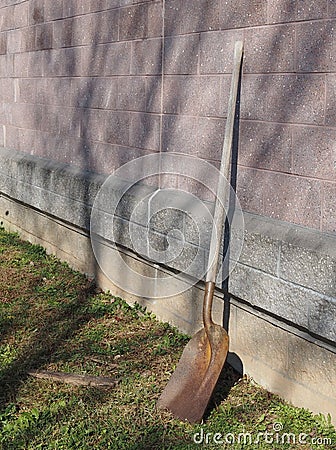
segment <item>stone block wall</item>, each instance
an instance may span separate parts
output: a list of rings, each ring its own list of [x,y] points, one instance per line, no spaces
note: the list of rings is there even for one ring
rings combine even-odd
[[[216,165],[220,158],[227,105],[234,40],[244,39],[245,47],[240,112],[237,183],[238,194],[243,207],[247,211],[328,232],[335,233],[336,163],[335,143],[336,133],[336,83],[335,4],[333,0],[292,1],[254,0],[164,0],[137,1],[133,0],[2,0],[0,7],[0,145],[33,154],[47,157],[105,174],[131,159],[154,152],[181,152],[196,155]],[[191,184],[182,177],[160,179],[161,186],[173,186],[203,195],[202,188]]]

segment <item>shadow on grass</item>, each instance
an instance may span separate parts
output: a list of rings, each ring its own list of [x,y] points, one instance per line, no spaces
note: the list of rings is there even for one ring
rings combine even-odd
[[[75,300],[65,303],[56,312],[54,308],[50,308],[49,315],[47,311],[41,311],[40,315],[33,318],[31,325],[37,326],[33,334],[20,352],[20,356],[11,363],[9,367],[0,371],[0,384],[2,387],[0,394],[0,411],[4,409],[8,403],[15,401],[17,393],[23,381],[28,377],[27,372],[38,368],[52,361],[55,352],[64,345],[65,342],[76,335],[80,328],[92,318],[94,314],[88,312],[89,300],[95,290],[95,286],[91,283],[87,282],[85,286],[81,287]],[[29,315],[29,303],[24,303],[16,313],[16,317]],[[7,335],[10,330],[16,331],[12,323],[8,322],[6,326]],[[21,332],[25,332],[24,325]]]
[[[243,375],[237,372],[226,362],[222,370],[217,383],[211,397],[203,418],[206,421],[214,410],[218,407],[220,403],[227,399],[231,389],[237,382],[241,377]]]

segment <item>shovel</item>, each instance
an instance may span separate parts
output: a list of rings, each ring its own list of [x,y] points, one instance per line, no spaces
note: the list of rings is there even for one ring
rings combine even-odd
[[[225,181],[229,179],[229,172],[236,102],[240,69],[243,50],[243,43],[239,41],[235,43],[234,60],[234,65],[232,77],[221,165],[220,171],[223,176],[219,177],[216,200],[207,272],[203,305],[203,321],[204,327],[194,335],[185,348],[175,370],[159,399],[157,405],[158,409],[167,409],[177,418],[193,423],[201,421],[221,372],[228,352],[229,342],[228,334],[223,327],[214,323],[212,319],[212,306],[221,242],[217,237],[224,226],[224,210],[219,199],[224,200],[223,204],[228,205],[228,194]]]

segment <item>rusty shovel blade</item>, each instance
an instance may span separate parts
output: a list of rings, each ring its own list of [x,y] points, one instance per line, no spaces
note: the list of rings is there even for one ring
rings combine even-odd
[[[170,410],[173,416],[193,423],[200,422],[203,416],[224,364],[227,355],[229,344],[229,338],[227,332],[220,326],[215,324],[211,324],[208,334],[204,328],[197,332],[185,347],[179,362],[175,370],[160,397],[157,404],[158,408]]]
[[[205,287],[205,291],[203,305],[203,317],[204,327],[194,335],[185,348],[175,371],[172,375],[169,381],[159,399],[157,405],[159,409],[168,409],[175,417],[188,421],[192,423],[201,421],[223,367],[228,352],[229,342],[229,338],[226,330],[212,321],[211,312],[215,286],[214,282],[208,282]]]

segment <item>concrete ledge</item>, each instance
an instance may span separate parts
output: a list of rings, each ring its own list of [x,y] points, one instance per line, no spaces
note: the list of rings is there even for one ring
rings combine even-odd
[[[252,377],[258,383],[297,406],[308,408],[317,413],[331,414],[333,423],[336,423],[336,392],[334,380],[336,379],[336,349],[291,326],[263,313],[257,312],[237,300],[231,299],[229,319],[230,353],[227,360],[234,365],[240,360],[239,368]],[[141,298],[131,295],[112,283],[97,267],[93,255],[88,234],[82,230],[7,197],[0,196],[1,223],[7,230],[18,231],[22,238],[42,245],[50,252],[64,260],[76,269],[94,276],[102,288],[126,299],[130,304],[137,302],[156,314],[159,319],[170,322],[182,331],[191,335],[201,328],[202,301],[204,292],[202,282],[182,294],[174,297],[157,299]],[[121,252],[126,260],[139,274],[155,276],[165,276],[165,270],[152,265],[124,249],[111,244],[109,248],[109,257],[113,265],[117,254]],[[223,322],[224,307],[223,294],[219,289],[215,296],[213,312],[215,321],[219,324]]]
[[[316,334],[335,343],[336,338],[336,305],[335,298],[326,296],[316,291],[266,273],[254,268],[238,263],[230,277],[229,284],[229,291],[234,295],[265,311],[267,311],[278,317],[304,328],[309,332]]]
[[[336,342],[336,235],[325,233],[264,217],[244,213],[245,229],[243,247],[238,263],[230,276],[229,290],[232,295],[288,321],[331,342]],[[208,256],[208,247],[211,229],[211,215],[194,223],[186,205],[175,209],[166,204],[166,197],[153,187],[136,185],[129,188],[126,180],[116,180],[111,188],[102,196],[100,217],[97,221],[99,232],[103,237],[132,251],[140,247],[144,250],[141,255],[151,258],[152,252],[161,252],[167,248],[169,236],[171,244],[182,245],[183,251],[171,260],[161,260],[167,268],[181,271],[197,279],[201,279],[206,267]],[[72,166],[10,150],[0,149],[0,192],[19,201],[85,232],[89,230],[92,207],[97,194],[106,177],[83,171]],[[113,215],[109,215],[110,207],[124,194]],[[136,208],[144,199],[144,208]],[[237,263],[232,256],[230,265]],[[207,202],[210,212],[213,206]],[[231,247],[237,245],[233,239]],[[181,203],[177,195],[176,203]],[[153,216],[150,211],[157,211]],[[148,238],[148,245],[143,244]]]

